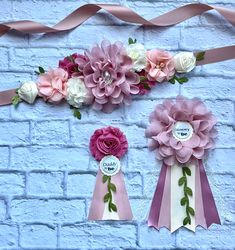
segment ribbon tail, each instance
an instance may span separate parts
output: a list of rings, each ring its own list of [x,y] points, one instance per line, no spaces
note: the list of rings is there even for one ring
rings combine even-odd
[[[216,206],[213,196],[208,180],[203,164],[202,160],[198,160],[199,167],[200,173],[201,188],[203,207],[206,224],[206,227],[209,228],[211,224],[215,223],[216,224],[221,224],[218,212]]]
[[[102,220],[105,206],[103,199],[104,196],[107,192],[107,186],[103,184],[102,179],[102,174],[100,170],[99,169],[96,178],[96,182],[94,190],[93,195],[89,212],[88,220]]]
[[[157,229],[161,228],[159,226],[160,213],[162,204],[164,189],[166,181],[166,179],[167,169],[170,168],[163,163],[157,185],[152,202],[148,219],[148,226],[150,227],[154,227]]]
[[[132,220],[133,218],[133,216],[130,204],[128,197],[127,191],[126,191],[124,179],[122,171],[119,171],[116,175],[112,176],[112,181],[115,185],[117,189],[116,193],[113,193],[113,196],[116,203],[119,220]]]

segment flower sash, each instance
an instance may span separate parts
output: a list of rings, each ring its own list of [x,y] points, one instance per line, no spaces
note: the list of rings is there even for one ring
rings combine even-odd
[[[92,137],[90,141],[90,149],[92,154],[96,160],[100,161],[100,168],[97,173],[96,182],[90,208],[88,219],[91,220],[132,220],[132,216],[133,217],[127,193],[125,186],[124,179],[122,172],[120,168],[120,163],[119,159],[126,153],[128,145],[125,135],[117,128],[111,127],[108,127],[96,130]]]
[[[172,232],[183,226],[195,232],[196,226],[200,225],[207,229],[213,223],[220,224],[220,220],[208,181],[203,164],[203,157],[206,152],[214,146],[214,140],[216,133],[214,127],[215,123],[215,119],[211,113],[207,111],[204,105],[200,100],[196,99],[189,100],[182,97],[177,97],[176,102],[169,100],[165,101],[162,105],[158,105],[150,117],[150,125],[146,131],[146,136],[151,139],[149,146],[150,150],[156,150],[157,158],[163,161],[163,163],[151,206],[148,221],[148,226],[157,228],[166,227]],[[177,140],[174,136],[174,129],[178,121],[183,121],[192,125],[193,133],[189,139]],[[180,136],[187,133],[187,127],[181,124],[177,129]]]

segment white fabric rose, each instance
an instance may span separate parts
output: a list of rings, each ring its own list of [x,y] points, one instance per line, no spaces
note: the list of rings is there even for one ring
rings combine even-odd
[[[38,94],[38,89],[36,83],[32,81],[26,81],[28,82],[23,82],[21,86],[18,90],[18,92],[17,92],[21,100],[23,100],[27,102],[28,103],[32,104],[35,100]]]
[[[138,72],[139,72],[145,68],[146,66],[146,50],[144,46],[142,44],[138,43],[133,43],[135,44],[131,44],[126,48],[128,56],[132,59],[133,63],[133,69]]]
[[[70,78],[67,83],[67,96],[66,98],[69,104],[74,107],[77,108],[81,107],[84,102],[86,102],[86,101],[88,97],[88,91],[86,88],[83,80],[77,77],[73,77],[75,78]]]
[[[196,64],[196,58],[193,53],[194,52],[181,52],[177,54],[174,57],[175,70],[179,73],[184,73],[192,71],[195,68]]]

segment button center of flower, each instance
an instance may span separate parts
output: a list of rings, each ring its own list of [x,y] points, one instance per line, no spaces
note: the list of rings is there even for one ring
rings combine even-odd
[[[111,77],[111,75],[109,71],[104,71],[102,76],[104,81],[106,85],[110,85],[113,81]]]

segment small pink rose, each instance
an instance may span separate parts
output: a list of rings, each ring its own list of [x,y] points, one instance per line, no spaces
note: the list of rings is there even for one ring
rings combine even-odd
[[[124,134],[117,128],[115,128],[110,126],[108,127],[96,130],[94,134],[92,136],[90,140],[90,149],[92,154],[96,160],[100,161],[104,156],[111,155],[115,156],[120,159],[126,152],[128,148],[128,143],[126,138]]]

